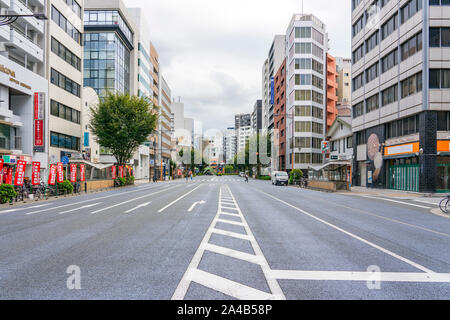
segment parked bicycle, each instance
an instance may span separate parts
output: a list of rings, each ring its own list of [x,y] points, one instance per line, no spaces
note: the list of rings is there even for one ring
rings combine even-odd
[[[442,212],[446,214],[450,214],[450,195],[447,195],[446,198],[442,199],[439,205],[440,208]]]

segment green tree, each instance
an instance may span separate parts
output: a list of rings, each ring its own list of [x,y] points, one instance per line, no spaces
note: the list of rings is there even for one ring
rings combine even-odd
[[[154,131],[158,120],[158,107],[154,106],[147,97],[132,96],[128,94],[115,93],[117,94],[108,93],[106,97],[102,99],[97,107],[91,108],[92,119],[89,126],[93,133],[96,137],[96,141],[103,147],[109,149],[116,159],[118,164],[123,165],[129,161],[139,146],[143,144]]]
[[[290,172],[290,176],[289,183],[292,184],[299,182],[304,175],[302,170],[298,169],[295,169]]]

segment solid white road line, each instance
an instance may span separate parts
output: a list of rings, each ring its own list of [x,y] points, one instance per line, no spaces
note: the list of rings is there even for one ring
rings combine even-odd
[[[102,202],[98,202],[100,203],[96,203],[88,205],[78,208],[77,208],[70,210],[58,213],[61,214],[59,215],[72,212],[80,210],[89,208],[102,204]]]
[[[183,195],[166,206],[159,210],[158,209],[158,213],[160,213],[162,212],[176,203],[187,196],[192,193],[203,185],[204,184],[201,184],[195,188],[187,193]]]
[[[370,199],[381,200],[406,205],[422,208],[427,209],[432,209],[432,208],[415,204],[404,202],[396,200],[384,198],[378,197],[365,196],[361,195],[357,195],[357,196]]]
[[[12,209],[1,211],[0,210],[0,214],[7,213],[15,212],[19,211],[23,211],[29,209],[35,209],[48,206],[54,203],[46,203],[48,204],[43,204],[29,207],[21,208]]]
[[[152,186],[151,188],[141,189],[124,192],[112,195],[85,200],[77,202],[50,208],[52,210],[62,208],[64,208],[77,205],[84,203],[101,200],[104,199],[115,197],[130,193],[139,192],[144,191],[148,189],[154,189]],[[26,215],[30,215],[39,213],[47,211],[47,209],[42,209],[44,210],[40,210],[32,212],[26,213]]]
[[[412,273],[378,272],[356,272],[334,271],[306,271],[284,270],[273,270],[272,273],[273,277],[279,280],[306,280],[329,281],[370,281],[393,282],[416,282],[439,283],[450,283],[450,274],[430,273]]]
[[[152,203],[151,201],[146,203],[141,204],[134,208],[129,210],[125,211],[126,214],[128,214],[135,211],[139,209],[147,206],[151,204]]]
[[[122,202],[115,205],[98,210],[91,213],[92,214],[97,214],[97,213],[105,211],[131,202],[138,200],[155,195],[160,193],[165,192],[172,189],[176,188],[178,186],[174,186],[174,187],[164,189],[157,192],[156,192],[142,196],[137,198],[131,199],[127,201]]]
[[[376,249],[385,253],[414,267],[427,273],[434,273],[433,271],[421,265],[399,255],[389,250],[375,244],[358,236],[343,229],[326,221],[315,216],[282,200],[256,188],[255,189],[271,198],[280,202],[300,212],[305,215],[310,217],[324,224],[329,226],[334,229],[339,231]]]

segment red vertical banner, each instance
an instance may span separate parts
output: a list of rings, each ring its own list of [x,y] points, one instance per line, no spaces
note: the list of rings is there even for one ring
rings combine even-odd
[[[81,182],[85,182],[86,180],[86,169],[85,164],[80,164],[80,180]]]
[[[130,178],[132,175],[132,167],[130,166],[128,166],[128,171]]]
[[[112,166],[112,178],[113,180],[117,179],[117,170],[116,166]]]
[[[124,174],[124,167],[123,166],[119,166],[119,177],[122,178],[123,178]]]
[[[61,162],[57,163],[57,182],[59,183],[63,183],[64,181],[64,170],[63,163],[59,163]]]
[[[3,171],[4,165],[4,159],[0,159],[0,171]]]
[[[7,175],[6,182],[4,183],[11,185],[12,185],[12,184],[13,168],[11,167],[9,167],[7,171]]]
[[[23,186],[24,182],[25,173],[26,165],[26,161],[19,160],[16,166],[16,171],[14,183],[15,186]]]
[[[72,183],[76,183],[77,177],[77,164],[71,164],[70,167],[70,180]]]
[[[40,183],[40,172],[41,166],[40,162],[33,162],[32,165],[32,185],[39,185]]]
[[[50,185],[54,185],[56,184],[57,168],[55,165],[51,165],[50,167],[50,171],[48,183]]]

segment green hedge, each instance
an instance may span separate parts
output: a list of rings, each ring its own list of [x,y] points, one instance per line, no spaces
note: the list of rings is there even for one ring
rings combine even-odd
[[[6,184],[2,184],[0,187],[0,200],[2,204],[6,203],[11,202],[11,200],[17,196],[17,194],[13,186],[11,185]]]

